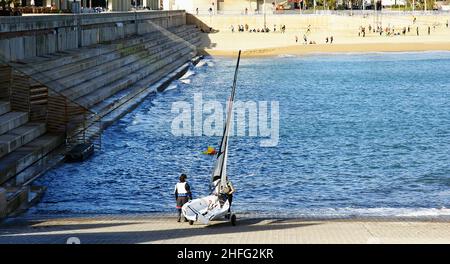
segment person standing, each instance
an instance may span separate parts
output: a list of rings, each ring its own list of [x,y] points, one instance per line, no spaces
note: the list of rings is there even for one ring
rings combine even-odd
[[[227,185],[224,191],[227,197],[227,199],[229,202],[229,207],[228,211],[229,213],[231,209],[231,205],[233,200],[233,195],[235,192],[236,191],[231,181],[229,180],[227,180]]]
[[[221,207],[225,202],[227,199],[229,203],[229,207],[228,211],[230,212],[231,205],[233,200],[233,195],[236,191],[233,185],[230,180],[227,179],[226,184],[226,185],[223,190],[220,190],[221,181],[222,180],[218,179],[213,182],[213,186],[214,188],[212,194],[217,196],[221,202]]]
[[[192,195],[190,185],[187,183],[186,178],[187,180],[187,175],[185,174],[181,174],[179,178],[179,182],[175,185],[174,193],[176,201],[176,207],[178,211],[178,217],[177,222],[181,221],[182,206],[186,203],[191,199],[192,199]],[[184,220],[186,223],[186,218]]]

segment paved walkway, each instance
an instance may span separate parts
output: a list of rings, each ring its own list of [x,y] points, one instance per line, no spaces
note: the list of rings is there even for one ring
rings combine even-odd
[[[131,216],[127,217],[106,217],[55,219],[9,220],[0,225],[0,243],[64,243],[68,241],[86,243],[181,243],[186,244],[201,243],[324,243],[450,243],[450,220],[418,220],[404,219],[388,220],[384,219],[374,220],[312,220],[290,219],[258,219],[252,218],[238,219],[238,225],[234,227],[225,222],[217,222],[209,226],[198,224],[191,226],[187,223],[177,223],[174,218],[149,217],[145,216]]]

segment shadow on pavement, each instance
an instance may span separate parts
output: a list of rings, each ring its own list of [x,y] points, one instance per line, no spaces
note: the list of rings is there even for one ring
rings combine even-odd
[[[154,227],[151,222],[118,223],[112,224],[83,224],[46,226],[42,229],[37,230],[31,226],[19,229],[15,228],[0,230],[0,244],[33,243],[56,244],[65,244],[70,237],[77,237],[83,244],[98,243],[149,243],[161,240],[167,240],[202,236],[234,234],[297,228],[320,224],[315,222],[307,223],[300,223],[291,221],[281,220],[247,219],[240,219],[237,226],[233,226],[228,222],[220,222],[205,226],[198,224],[190,226],[186,223],[174,223],[175,228],[171,229],[151,230],[146,230]],[[92,229],[114,227],[120,227],[121,230],[129,228],[131,231],[99,230],[85,230]],[[220,243],[224,241],[218,238],[215,242]]]

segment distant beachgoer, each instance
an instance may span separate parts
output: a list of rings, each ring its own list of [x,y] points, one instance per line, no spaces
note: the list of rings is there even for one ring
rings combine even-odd
[[[330,38],[330,44],[332,44],[334,39],[332,35]]]
[[[249,14],[248,13],[248,8],[245,8],[245,15]]]
[[[196,15],[199,15],[199,8],[196,8]]]
[[[416,27],[416,33],[418,37],[419,35],[419,29],[420,28]]]
[[[446,26],[448,29],[449,24],[448,19],[446,22]]]
[[[209,10],[209,14],[212,15],[212,8],[210,6]]]
[[[249,28],[248,24],[245,24],[245,31],[248,31]]]
[[[273,31],[276,32],[276,24],[274,24],[273,27]]]
[[[418,18],[414,17],[413,18],[413,24],[416,23],[416,19]]]
[[[429,25],[428,27],[428,35],[430,35],[430,34],[431,29]]]
[[[310,33],[311,31],[311,25],[308,25],[306,33]]]
[[[298,43],[298,36],[296,34],[295,38],[295,42]]]
[[[232,24],[231,26],[230,29],[231,27],[231,32],[234,33],[234,26]]]
[[[304,34],[303,36],[304,44],[307,44],[307,36]]]
[[[329,41],[329,38],[327,36],[326,39],[326,43],[325,41],[326,45]]]
[[[177,222],[181,222],[181,210],[182,206],[186,203],[191,199],[192,199],[192,195],[190,186],[186,181],[187,177],[186,174],[181,174],[179,178],[179,182],[175,185],[174,193],[176,201],[176,207],[178,211],[178,217]],[[185,217],[184,221],[186,222],[187,220]]]

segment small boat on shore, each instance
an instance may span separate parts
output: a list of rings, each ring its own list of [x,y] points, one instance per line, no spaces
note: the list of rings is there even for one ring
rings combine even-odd
[[[236,87],[236,83],[241,51],[238,52],[238,57],[231,94],[228,105],[226,121],[220,147],[216,155],[216,159],[211,180],[213,190],[211,194],[205,197],[192,200],[183,205],[182,212],[185,218],[188,219],[191,225],[196,221],[206,224],[213,220],[217,220],[222,218],[230,221],[232,225],[236,225],[236,216],[230,209],[230,202],[227,197],[228,181],[227,169],[228,151],[228,142],[230,130],[232,113]]]

